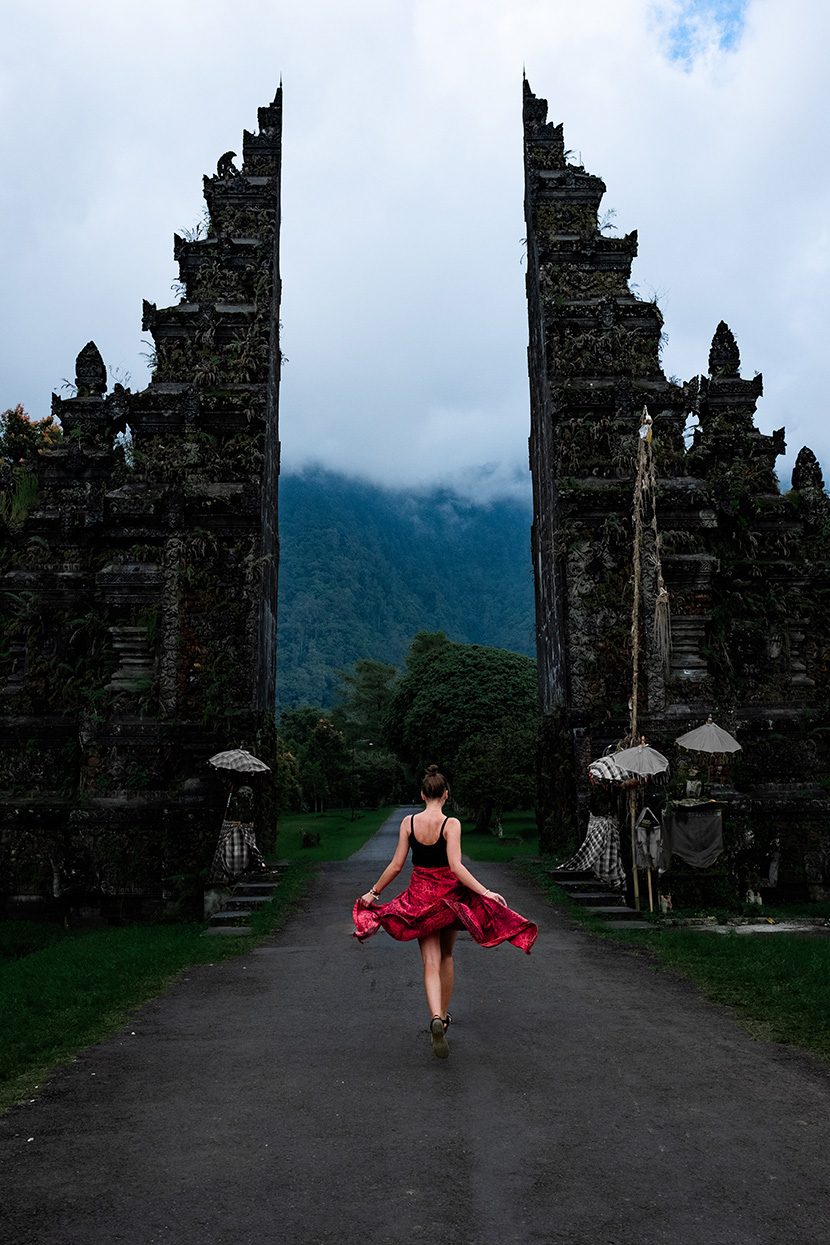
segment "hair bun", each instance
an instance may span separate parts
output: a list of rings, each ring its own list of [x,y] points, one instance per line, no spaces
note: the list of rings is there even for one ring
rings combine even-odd
[[[439,772],[437,765],[432,764],[427,767],[426,773],[427,775],[436,774]]]

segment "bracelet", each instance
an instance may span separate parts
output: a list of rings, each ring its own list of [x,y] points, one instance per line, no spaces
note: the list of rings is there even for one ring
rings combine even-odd
[[[380,896],[373,887],[372,889],[371,887],[369,892],[376,900],[380,898]]]

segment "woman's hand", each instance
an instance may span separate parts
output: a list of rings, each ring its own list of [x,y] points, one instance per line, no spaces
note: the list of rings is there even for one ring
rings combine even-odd
[[[373,892],[369,891],[359,897],[358,902],[361,907],[366,908],[372,906],[374,899]]]
[[[487,890],[483,893],[483,897],[494,900],[503,906],[507,907],[506,901],[503,896],[495,892]]]

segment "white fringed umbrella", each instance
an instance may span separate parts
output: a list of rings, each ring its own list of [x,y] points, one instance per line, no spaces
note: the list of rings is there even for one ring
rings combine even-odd
[[[710,714],[706,723],[688,732],[675,740],[677,744],[686,749],[712,754],[724,754],[738,752],[742,747],[733,736],[715,724]]]
[[[645,776],[653,776],[667,771],[669,767],[669,760],[655,749],[649,746],[644,741],[640,744],[612,754],[613,761],[619,769],[623,770],[632,775]]]

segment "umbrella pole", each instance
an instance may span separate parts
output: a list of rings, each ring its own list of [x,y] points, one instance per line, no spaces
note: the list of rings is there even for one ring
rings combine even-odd
[[[654,912],[652,882],[652,872],[650,866],[647,871],[649,902],[649,908],[650,914]]]
[[[636,865],[636,849],[635,832],[636,810],[636,792],[633,787],[629,792],[629,807],[631,827],[632,857],[633,882],[634,890],[635,910],[640,911],[640,903],[638,871]]]

